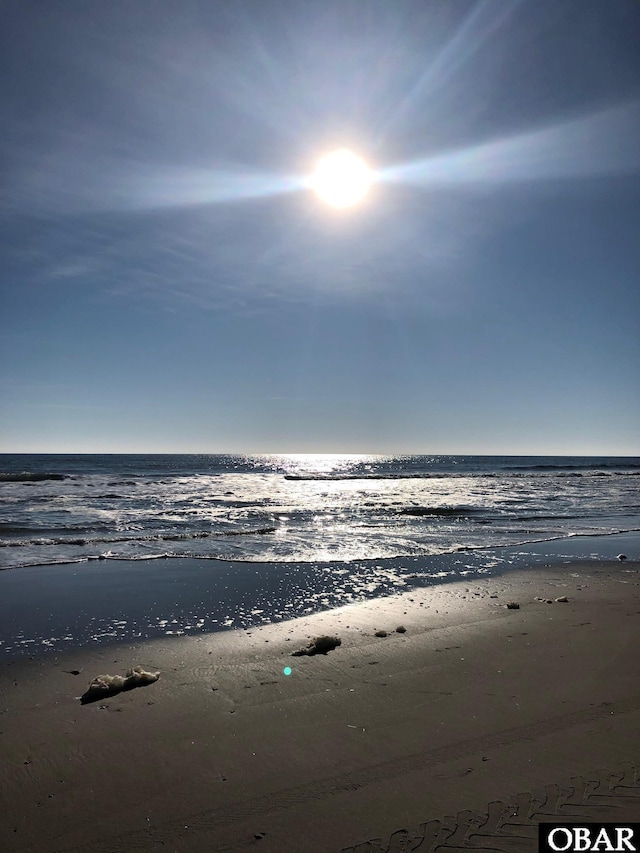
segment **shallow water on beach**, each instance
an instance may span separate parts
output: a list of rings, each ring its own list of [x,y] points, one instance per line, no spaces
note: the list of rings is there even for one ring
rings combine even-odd
[[[432,555],[560,539],[577,535],[603,535],[640,529],[640,458],[603,457],[345,456],[328,455],[252,456],[208,455],[7,455],[0,456],[0,569],[107,558],[142,559],[177,556],[258,562],[304,562],[369,560]]]
[[[574,537],[558,542],[431,556],[328,563],[244,563],[184,558],[127,561],[109,560],[60,565],[28,567],[20,571],[0,572],[0,659],[37,655],[120,642],[136,642],[163,637],[195,636],[212,632],[253,628],[329,610],[360,601],[373,600],[423,587],[436,587],[462,580],[472,584],[477,579],[497,576],[512,569],[538,568],[553,564],[558,573],[574,573],[581,560],[579,571],[588,574],[589,564],[605,560],[620,578],[636,579],[640,554],[640,533],[595,537]],[[628,562],[615,559],[621,549],[629,555]]]

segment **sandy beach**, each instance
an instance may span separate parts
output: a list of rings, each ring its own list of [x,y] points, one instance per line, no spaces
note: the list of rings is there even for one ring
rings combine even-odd
[[[2,663],[0,686],[0,814],[0,848],[4,851],[142,851],[157,848],[179,851],[299,851],[348,853],[488,847],[507,850],[537,850],[535,824],[550,817],[632,821],[640,812],[640,655],[640,564],[589,561],[416,590],[270,626],[185,638],[168,638],[137,645],[112,645]],[[78,699],[99,674],[123,675],[136,665],[161,673],[157,682],[83,705]],[[339,636],[341,645],[326,655],[291,656],[315,635]]]

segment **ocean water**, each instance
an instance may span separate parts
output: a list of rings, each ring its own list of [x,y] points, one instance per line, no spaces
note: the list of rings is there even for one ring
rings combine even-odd
[[[9,568],[81,561],[99,558],[151,559],[165,556],[265,562],[346,561],[432,555],[562,539],[578,535],[594,536],[640,530],[640,458],[584,457],[374,456],[102,455],[0,455],[0,568]]]
[[[44,455],[4,455],[0,457],[0,569],[0,603],[0,654],[12,656],[62,650],[79,645],[246,628],[422,586],[498,573],[505,569],[573,558],[614,558],[621,551],[638,560],[640,543],[640,458],[416,456]]]

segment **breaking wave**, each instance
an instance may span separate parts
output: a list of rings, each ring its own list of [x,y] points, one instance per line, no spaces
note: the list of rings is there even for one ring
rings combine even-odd
[[[18,473],[6,472],[0,472],[0,482],[37,482],[50,480],[55,481],[60,481],[68,479],[68,475],[54,472],[22,472]]]
[[[9,547],[50,546],[63,545],[75,545],[79,546],[111,544],[130,542],[186,541],[213,538],[259,535],[264,535],[276,532],[276,527],[264,527],[255,529],[218,531],[198,531],[186,533],[163,533],[138,536],[89,537],[42,537],[30,539],[16,539],[0,541],[0,548]]]
[[[0,457],[0,568],[100,558],[149,559],[159,555],[238,560],[258,563],[374,559],[420,556],[581,535],[593,535],[637,528],[640,522],[640,459],[557,457],[254,457],[6,455]]]

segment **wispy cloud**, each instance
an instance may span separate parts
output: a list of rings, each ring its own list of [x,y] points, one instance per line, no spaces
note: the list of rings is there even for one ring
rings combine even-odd
[[[421,186],[491,184],[521,183],[632,174],[640,171],[640,101],[634,101],[568,121],[564,120],[552,125],[511,136],[504,137],[384,169],[381,173],[381,180]]]

